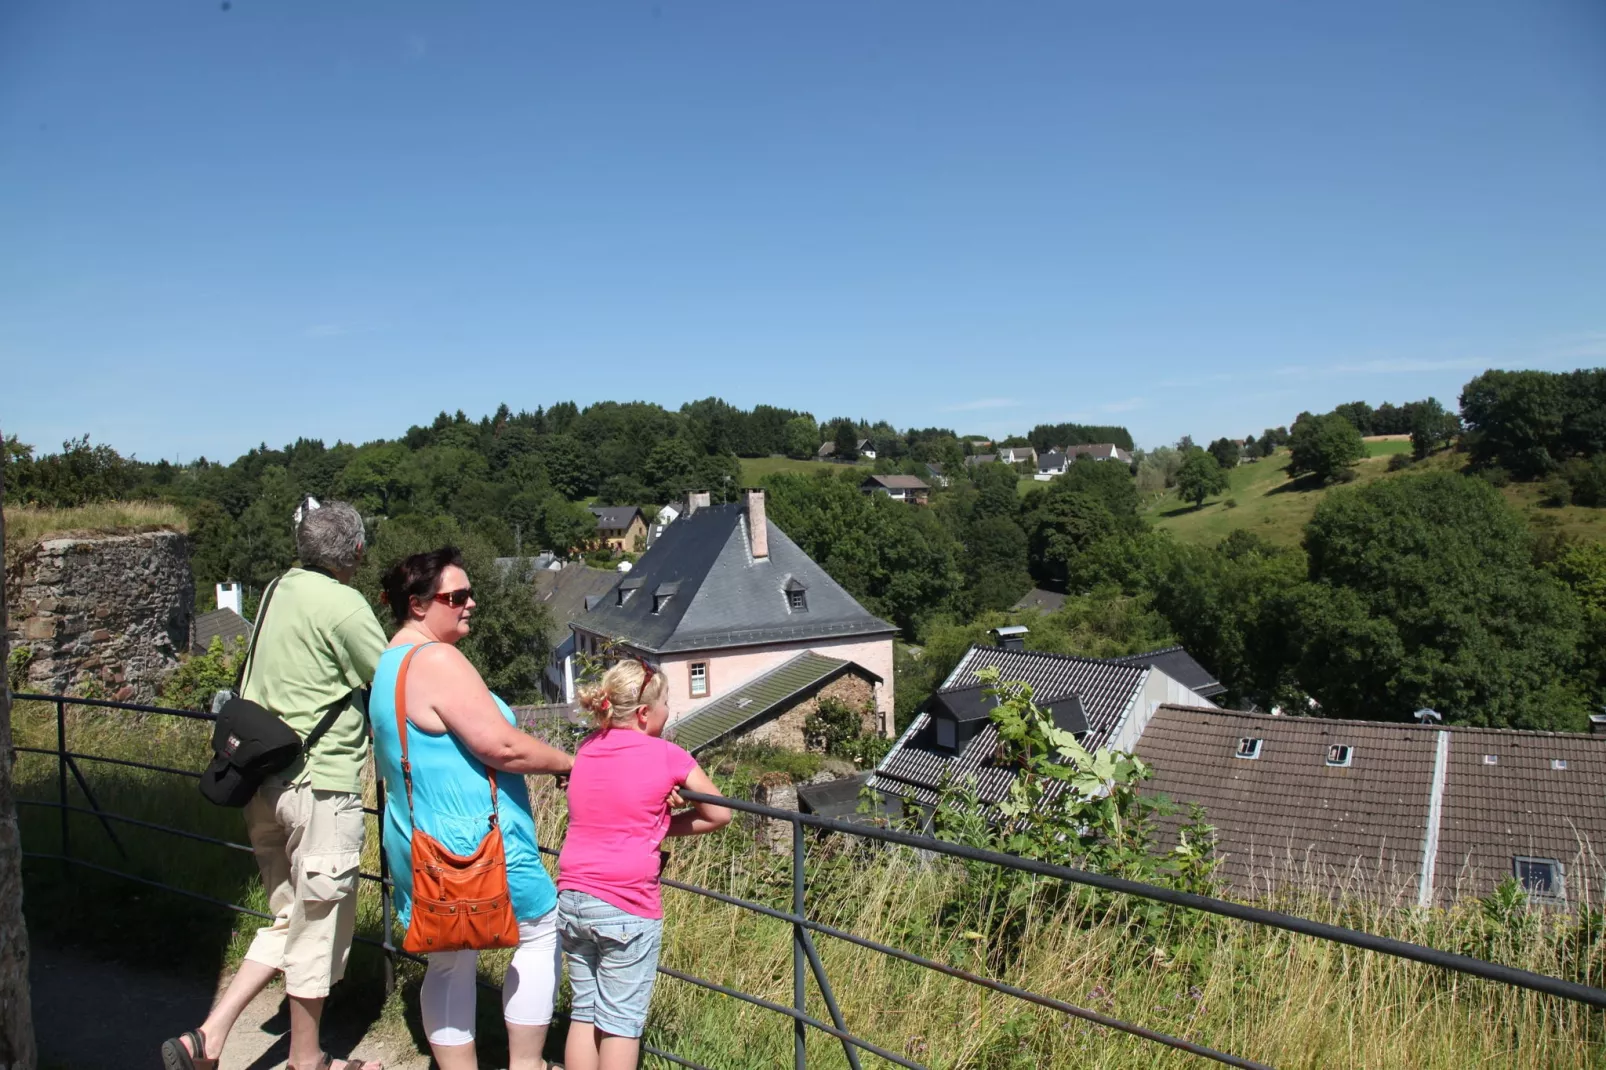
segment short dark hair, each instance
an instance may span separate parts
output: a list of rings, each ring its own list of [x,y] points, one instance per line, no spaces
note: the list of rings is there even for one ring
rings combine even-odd
[[[438,592],[441,576],[447,566],[464,567],[461,551],[455,546],[448,545],[432,551],[411,555],[387,571],[381,581],[384,598],[397,624],[405,624],[409,618],[412,597],[427,600]]]

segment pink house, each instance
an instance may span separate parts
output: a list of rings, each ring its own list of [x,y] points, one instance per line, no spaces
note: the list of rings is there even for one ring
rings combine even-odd
[[[891,738],[893,726],[893,625],[870,614],[766,517],[763,490],[748,490],[740,503],[710,505],[707,493],[691,495],[687,515],[668,527],[612,591],[571,623],[578,651],[637,655],[661,670],[669,683],[670,724],[676,738],[690,749],[741,736],[793,743],[800,738],[800,725],[822,694],[868,709],[866,727]]]

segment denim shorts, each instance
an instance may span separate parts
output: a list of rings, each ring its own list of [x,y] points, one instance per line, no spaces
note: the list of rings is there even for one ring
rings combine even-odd
[[[643,1031],[655,979],[662,934],[662,921],[629,913],[589,894],[567,889],[559,894],[559,928],[572,991],[571,1021],[592,1023],[597,1030],[620,1037],[640,1037]]]

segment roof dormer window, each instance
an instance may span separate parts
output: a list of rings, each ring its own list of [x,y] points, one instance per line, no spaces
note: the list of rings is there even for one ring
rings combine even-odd
[[[783,589],[787,604],[788,611],[794,613],[807,611],[807,600],[806,589],[795,577],[788,579]]]

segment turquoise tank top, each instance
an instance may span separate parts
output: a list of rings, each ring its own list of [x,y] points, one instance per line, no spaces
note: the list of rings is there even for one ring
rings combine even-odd
[[[413,774],[413,799],[418,827],[455,854],[472,854],[489,829],[491,798],[485,766],[450,733],[432,734],[408,724],[409,755]],[[404,931],[409,924],[412,901],[411,824],[403,776],[394,697],[397,671],[411,646],[386,649],[378,662],[368,706],[373,735],[375,763],[385,786],[385,814],[382,841],[394,886],[395,919]],[[521,774],[497,771],[498,809],[505,850],[512,906],[519,921],[536,919],[556,908],[557,892],[541,860],[526,782]],[[514,713],[499,697],[493,696],[501,713],[510,724],[517,724]]]

